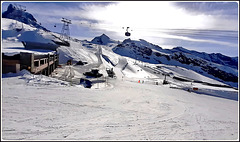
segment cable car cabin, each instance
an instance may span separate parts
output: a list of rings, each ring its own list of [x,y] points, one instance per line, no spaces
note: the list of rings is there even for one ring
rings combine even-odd
[[[125,32],[125,36],[130,36],[131,34],[129,32]]]
[[[127,27],[125,34],[125,36],[130,36],[131,35],[128,31],[129,27]]]

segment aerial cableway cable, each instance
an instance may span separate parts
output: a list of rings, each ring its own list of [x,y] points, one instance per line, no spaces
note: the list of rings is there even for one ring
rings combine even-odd
[[[172,35],[183,36],[199,36],[203,38],[229,38],[233,40],[237,40],[238,38],[238,33],[235,31],[218,30],[208,29],[172,29],[168,28],[148,27],[134,27],[134,30],[140,32],[149,32],[160,33],[164,33]],[[106,24],[99,24],[97,27],[95,24],[91,23],[92,24],[86,23],[81,23],[81,24],[92,28],[96,27],[107,28],[105,29],[110,29],[113,31],[121,28],[126,30],[124,35],[127,36],[131,36],[131,34],[129,31],[130,26],[125,28],[123,27]],[[133,31],[132,29],[131,31]]]

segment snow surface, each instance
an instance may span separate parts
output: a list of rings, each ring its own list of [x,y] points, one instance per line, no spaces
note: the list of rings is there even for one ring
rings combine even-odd
[[[140,83],[136,81],[120,80],[109,79],[108,85],[97,89],[88,89],[78,85],[72,86],[69,83],[52,78],[40,75],[33,75],[27,72],[22,71],[18,74],[6,74],[2,80],[3,85],[2,96],[2,139],[5,140],[238,140],[238,101],[205,95],[198,94],[177,89],[172,89],[166,86]]]
[[[171,85],[161,85],[164,77],[163,75],[153,73],[157,65],[141,62],[112,53],[107,47],[92,44],[92,48],[85,48],[81,42],[77,43],[71,42],[71,47],[60,47],[60,55],[66,57],[65,61],[70,58],[75,61],[82,60],[87,61],[88,64],[81,66],[62,64],[62,67],[55,70],[50,77],[39,75],[33,75],[23,70],[18,74],[9,73],[3,75],[2,106],[2,138],[5,140],[234,140],[238,139],[238,91],[231,88],[227,88],[211,87],[197,83],[181,82],[167,78]],[[106,78],[105,82],[101,83],[95,83],[91,89],[85,88],[79,84],[79,79],[85,76],[82,74],[94,67],[98,68],[103,72],[106,67],[113,67],[116,74],[117,79]],[[182,68],[177,68],[174,66],[162,66],[161,70],[165,72],[170,72],[176,75],[185,75]],[[193,77],[214,83],[220,83],[189,70],[187,73],[189,77]],[[193,87],[199,87],[198,91],[192,92],[184,91]],[[116,66],[114,66],[102,57],[103,53]],[[157,81],[160,85],[154,85]],[[101,78],[96,81],[105,79]]]
[[[50,43],[54,44],[52,40],[54,38],[50,32],[47,32],[41,29],[38,29],[29,25],[20,22],[16,22],[16,20],[4,18],[2,18],[2,52],[6,55],[11,56],[17,54],[18,54],[21,52],[25,52],[39,54],[52,54],[53,52],[54,51],[46,50],[42,50],[38,49],[32,50],[26,50],[21,42],[24,41],[28,41],[44,43]],[[18,28],[23,29],[19,32],[14,29]],[[23,24],[23,28],[22,27]]]
[[[124,56],[128,57],[145,62],[151,63],[152,64],[156,64],[160,63],[166,65],[170,65],[174,66],[181,67],[192,70],[196,72],[200,72],[203,75],[214,80],[220,81],[233,87],[238,87],[238,82],[235,81],[238,77],[238,72],[237,63],[235,58],[228,57],[218,53],[216,54],[207,54],[203,52],[192,51],[179,47],[173,48],[172,50],[168,49],[162,49],[161,47],[152,44],[142,39],[138,40],[132,40],[129,38],[123,41],[123,42],[112,49],[114,53]],[[230,79],[224,81],[223,77],[216,74],[224,74],[222,73],[228,74],[232,74],[228,77],[234,76]],[[201,66],[197,66],[193,64],[195,61],[200,62]],[[213,73],[213,71],[208,71],[212,68],[219,72]],[[178,60],[171,59],[172,57]],[[193,62],[193,63],[189,64],[188,62]]]

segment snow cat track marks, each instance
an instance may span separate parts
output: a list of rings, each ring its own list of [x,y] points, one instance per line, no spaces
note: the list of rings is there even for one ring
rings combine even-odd
[[[181,135],[181,138],[179,139],[196,140],[212,140],[211,135],[217,135],[221,133],[223,134],[230,131],[231,132],[232,130],[232,135],[234,135],[234,126],[237,127],[237,124],[231,121],[225,121],[211,120],[207,115],[203,114],[199,114],[195,112],[192,112],[192,108],[190,108],[186,110],[185,115],[189,116],[184,118],[180,117],[177,119],[176,120],[179,125],[181,125],[180,130],[177,135]],[[175,135],[171,135],[172,138],[173,137]],[[211,133],[210,135],[208,134]]]
[[[145,140],[150,140],[149,136],[143,128],[141,122],[138,120],[141,119],[141,114],[139,110],[140,110],[140,108],[139,106],[136,116],[136,121],[138,124],[137,125],[139,126],[145,137]]]
[[[27,86],[23,79],[9,78],[3,78],[3,109],[3,124],[5,130],[17,130],[17,134],[12,131],[3,131],[3,135],[5,139],[25,139],[29,140],[44,139],[51,139],[58,140],[62,139],[71,140],[130,140],[145,140],[149,138],[151,140],[174,140],[178,139],[183,140],[210,139],[237,139],[238,129],[238,122],[235,117],[237,117],[237,102],[219,98],[215,98],[179,90],[170,89],[164,85],[155,86],[148,84],[140,84],[136,81],[132,79],[133,82],[117,80],[111,80],[114,85],[114,89],[104,90],[90,90],[74,87],[55,87],[51,85],[42,87],[31,86]],[[14,120],[19,121],[16,126]],[[38,129],[41,133],[35,133]],[[226,114],[231,114],[231,116],[226,116]],[[31,117],[36,115],[37,118]]]
[[[200,122],[201,122],[201,115],[195,115],[197,124],[199,125],[199,132],[202,138],[204,139],[205,136],[202,126]]]

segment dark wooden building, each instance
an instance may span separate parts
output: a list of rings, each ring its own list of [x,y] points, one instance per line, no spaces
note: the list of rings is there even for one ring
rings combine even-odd
[[[11,72],[16,73],[20,71],[21,70],[25,69],[34,74],[40,74],[47,75],[47,76],[51,74],[58,65],[59,63],[59,55],[56,53],[40,55],[37,55],[32,53],[28,53],[20,52],[21,53],[12,56],[8,56],[3,53],[2,54],[2,73],[7,73]]]

